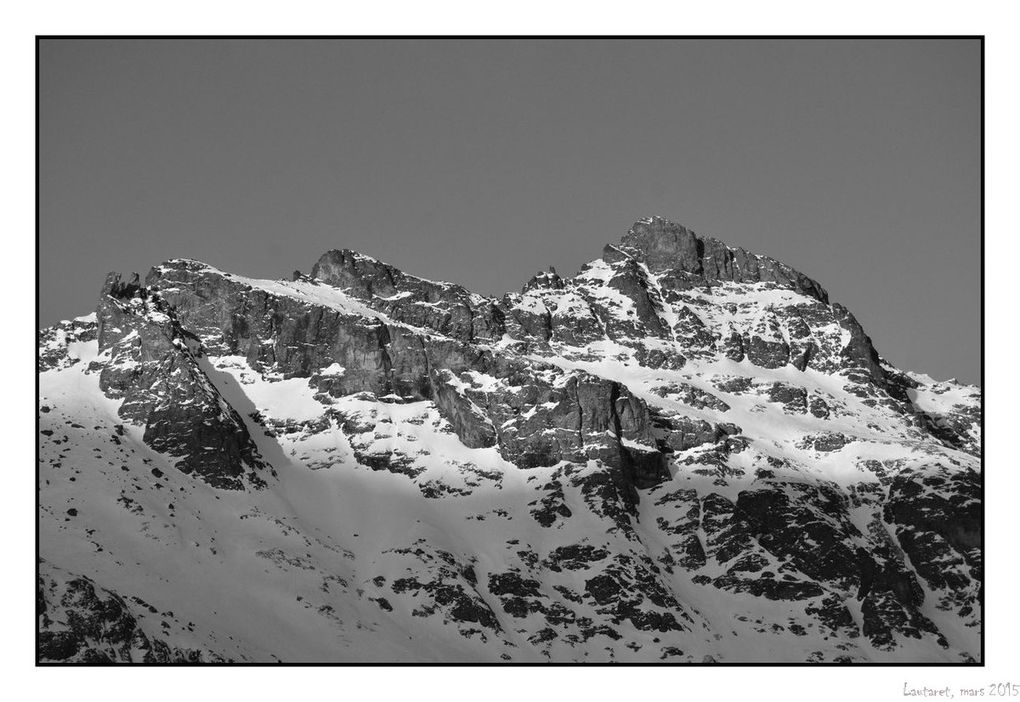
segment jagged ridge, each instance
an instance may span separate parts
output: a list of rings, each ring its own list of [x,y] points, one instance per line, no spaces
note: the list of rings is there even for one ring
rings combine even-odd
[[[783,637],[794,660],[964,660],[976,656],[980,581],[979,391],[900,371],[883,361],[856,320],[814,281],[775,260],[731,248],[659,217],[638,221],[622,240],[571,278],[539,273],[518,292],[494,298],[412,276],[351,250],[332,250],[290,281],[255,281],[182,258],[155,267],[142,282],[108,278],[94,322],[82,319],[40,332],[43,423],[54,421],[57,395],[69,416],[114,423],[116,442],[95,447],[88,492],[62,466],[71,448],[87,438],[43,436],[45,475],[61,488],[43,489],[45,545],[76,538],[56,516],[56,499],[96,501],[115,494],[158,495],[169,478],[201,514],[195,542],[217,538],[204,526],[213,507],[187,476],[198,477],[215,492],[231,489],[233,509],[285,526],[268,547],[241,550],[285,572],[318,574],[322,616],[346,643],[326,643],[304,629],[295,634],[292,652],[313,641],[331,657],[353,656],[356,636],[336,608],[368,626],[396,629],[392,641],[440,635],[453,659],[485,658],[591,660],[593,655],[648,660],[754,660],[754,642]],[[411,486],[402,510],[421,516],[397,533],[385,529],[338,574],[323,559],[368,527],[318,515],[322,498],[300,486],[337,484],[369,501],[379,479],[390,497]],[[245,645],[215,655],[243,659],[280,655],[250,630]],[[424,653],[412,644],[372,645],[361,652],[412,660]],[[126,566],[88,562],[89,577],[112,588]],[[454,545],[479,529],[480,509],[503,525],[493,535]],[[103,553],[117,551],[123,527],[98,525]],[[246,541],[257,532],[229,517],[221,526]],[[241,633],[236,622],[205,612],[209,624]],[[406,572],[401,578],[370,574],[381,562]],[[175,509],[147,518],[183,528]],[[216,574],[234,567],[218,557],[201,566]],[[138,456],[111,473],[124,445]],[[86,563],[61,564],[84,575]],[[446,538],[425,526],[439,520]],[[96,377],[98,398],[84,389]]]

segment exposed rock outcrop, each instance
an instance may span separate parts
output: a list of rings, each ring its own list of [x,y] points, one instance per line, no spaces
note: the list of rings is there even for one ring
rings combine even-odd
[[[972,661],[980,656],[982,545],[981,390],[896,369],[880,357],[860,323],[816,282],[786,265],[655,217],[642,220],[573,276],[539,272],[517,292],[489,298],[453,284],[425,280],[348,249],[332,250],[285,280],[248,279],[186,258],[166,261],[141,278],[108,277],[94,314],[40,331],[40,571],[40,661],[167,662],[208,660],[621,661],[744,662],[752,649],[789,661]],[[148,601],[175,602],[164,613]]]

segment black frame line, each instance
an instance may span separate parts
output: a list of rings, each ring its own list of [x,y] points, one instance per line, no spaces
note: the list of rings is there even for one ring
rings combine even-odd
[[[986,667],[985,636],[987,620],[984,593],[985,530],[984,429],[985,357],[984,332],[984,35],[616,35],[36,35],[36,331],[40,323],[40,268],[39,87],[39,54],[42,41],[124,40],[129,41],[266,41],[270,40],[311,41],[445,40],[468,41],[494,41],[517,40],[542,41],[607,41],[630,40],[657,41],[780,40],[791,41],[880,40],[976,40],[980,45],[980,150],[980,322],[981,446],[979,456],[981,467],[981,586],[978,597],[981,607],[980,661],[967,663],[912,662],[908,663],[871,661],[861,663],[761,662],[737,662],[733,661],[684,663],[651,661],[603,662],[456,662],[452,661],[424,662],[373,661],[367,662],[252,662],[246,661],[193,663],[70,663],[39,660],[40,635],[38,621],[36,627],[36,667],[106,667],[110,666],[143,667],[190,666],[260,667],[608,667],[842,667],[934,667],[939,668]],[[39,374],[36,370],[36,564],[32,600],[39,580],[39,500],[40,459]],[[36,338],[34,355],[38,358],[40,347]]]

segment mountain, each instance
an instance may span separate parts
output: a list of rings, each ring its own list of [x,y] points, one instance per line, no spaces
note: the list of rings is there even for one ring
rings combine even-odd
[[[109,275],[94,312],[39,333],[39,659],[45,661],[774,662],[975,662],[981,660],[982,536],[981,390],[897,369],[880,356],[857,320],[815,281],[781,263],[655,217],[642,220],[573,277],[539,272],[519,292],[488,298],[457,285],[426,280],[350,250],[328,251],[307,273],[276,281],[245,278],[186,258],[164,262],[141,279]]]

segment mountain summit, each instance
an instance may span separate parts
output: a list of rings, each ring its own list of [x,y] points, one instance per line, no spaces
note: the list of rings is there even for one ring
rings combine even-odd
[[[980,659],[982,547],[981,391],[895,368],[880,356],[857,320],[815,281],[779,261],[725,245],[658,216],[642,220],[572,277],[540,271],[518,291],[494,298],[415,276],[349,249],[329,250],[306,273],[275,281],[242,277],[187,258],[167,261],[140,277],[108,276],[94,313],[42,330],[39,337],[39,659],[53,661],[270,661],[971,662]]]

